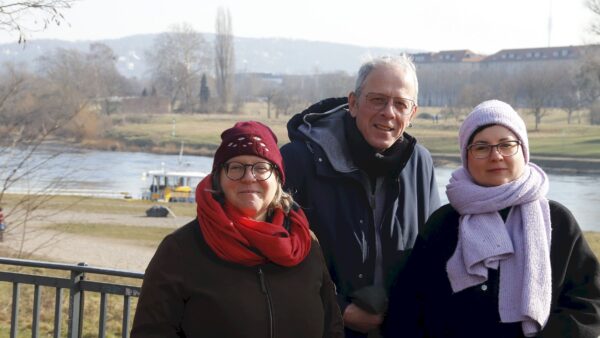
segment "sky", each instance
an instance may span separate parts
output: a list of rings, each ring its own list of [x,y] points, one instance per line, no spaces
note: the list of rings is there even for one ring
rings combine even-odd
[[[30,34],[27,39],[54,38],[68,40],[87,40],[110,39],[131,35],[167,31],[172,24],[188,23],[199,32],[214,32],[216,13],[219,6],[228,8],[231,14],[234,35],[244,37],[273,37],[344,43],[368,47],[406,48],[430,51],[469,49],[479,53],[492,54],[502,49],[575,45],[599,41],[586,33],[593,16],[585,6],[585,0],[370,0],[363,1],[347,0],[305,0],[299,1],[269,0],[79,0],[72,8],[62,11],[68,24],[52,26],[43,31]],[[0,42],[16,42],[16,35],[0,32]]]

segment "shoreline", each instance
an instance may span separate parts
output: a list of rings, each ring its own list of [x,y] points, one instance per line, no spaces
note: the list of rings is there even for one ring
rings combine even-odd
[[[600,174],[600,159],[590,158],[579,158],[565,157],[551,156],[531,155],[531,161],[541,167],[546,171],[551,173],[568,174]],[[435,167],[457,167],[461,165],[460,154],[452,154],[432,153]]]
[[[600,159],[596,158],[563,157],[557,156],[537,155],[531,154],[531,161],[543,168],[546,172],[568,174],[600,174]],[[108,144],[105,142],[98,143],[94,142],[84,142],[80,145],[73,142],[65,142],[63,143],[74,145],[82,149],[121,152],[140,152],[156,154],[177,155],[180,153],[180,148],[169,146],[163,146],[141,147],[133,145],[128,145],[118,140],[113,140]],[[431,152],[435,167],[457,167],[461,165],[460,154],[439,153]],[[184,155],[213,157],[217,147],[216,145],[208,144],[204,144],[196,147],[185,146],[184,151]]]

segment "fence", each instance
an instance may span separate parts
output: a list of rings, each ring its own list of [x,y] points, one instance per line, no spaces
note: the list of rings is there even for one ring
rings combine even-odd
[[[60,337],[62,318],[62,304],[65,290],[69,290],[69,303],[67,323],[68,338],[82,337],[84,302],[86,292],[99,293],[100,299],[98,337],[102,338],[106,337],[107,294],[123,296],[122,330],[121,334],[124,338],[128,337],[130,329],[129,324],[131,315],[130,302],[130,297],[139,297],[140,287],[135,286],[86,280],[86,273],[108,276],[124,277],[138,279],[143,279],[143,273],[120,270],[106,269],[87,266],[84,262],[76,265],[17,259],[4,258],[0,257],[0,264],[18,267],[27,267],[60,270],[70,273],[70,278],[56,277],[5,271],[0,271],[0,282],[12,282],[12,298],[10,338],[16,338],[18,333],[20,288],[22,284],[33,285],[34,289],[32,311],[31,337],[39,338],[39,332],[42,286],[55,288],[54,324],[53,337]]]

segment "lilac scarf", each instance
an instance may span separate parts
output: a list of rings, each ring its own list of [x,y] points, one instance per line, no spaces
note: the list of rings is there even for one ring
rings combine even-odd
[[[496,187],[483,187],[474,183],[466,169],[460,168],[453,172],[446,191],[450,204],[460,213],[458,243],[454,253],[447,263],[447,273],[453,291],[458,292],[469,287],[484,283],[488,277],[488,269],[500,269],[499,310],[501,321],[505,323],[522,322],[522,328],[525,336],[533,336],[543,328],[549,316],[552,290],[550,257],[551,229],[549,206],[546,196],[548,189],[548,180],[546,174],[536,164],[530,163],[525,166],[523,175],[514,181]],[[498,211],[508,207],[512,207],[505,224]]]

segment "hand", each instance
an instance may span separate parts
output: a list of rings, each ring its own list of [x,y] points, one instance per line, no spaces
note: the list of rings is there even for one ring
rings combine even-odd
[[[378,328],[382,324],[383,320],[383,314],[371,314],[352,303],[345,308],[343,316],[344,325],[349,328],[356,331],[363,333],[368,333],[368,332]]]

